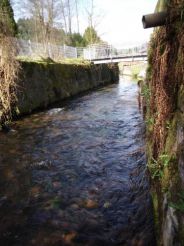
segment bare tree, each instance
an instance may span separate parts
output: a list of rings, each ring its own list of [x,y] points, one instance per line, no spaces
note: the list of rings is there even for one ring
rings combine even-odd
[[[57,2],[56,0],[45,0],[47,1],[39,0],[30,0],[29,3],[30,1],[32,15],[35,20],[36,24],[36,27],[40,29],[41,33],[41,37],[42,41],[46,43],[50,42],[53,28],[54,26],[54,22],[56,15],[56,10],[55,6]]]
[[[65,7],[66,9],[65,2],[62,0],[61,1],[61,10],[64,23],[64,27],[66,34],[68,32],[67,21],[67,17]]]
[[[100,24],[102,20],[103,16],[103,14],[101,10],[99,14],[99,10],[96,10],[95,1],[96,0],[88,0],[88,6],[85,10],[87,16],[88,22],[88,26],[89,36],[90,42],[91,44],[99,40],[96,40],[97,35],[97,28]]]
[[[33,19],[34,19],[35,25],[35,32],[36,40],[43,43],[47,44],[52,41],[54,40],[54,30],[59,24],[60,28],[63,26],[63,17],[62,13],[63,9],[62,10],[61,0],[16,0],[16,4],[20,3],[19,4],[19,9],[24,10],[24,14],[26,12],[29,17]],[[16,8],[18,7],[17,5]]]
[[[88,1],[76,0],[16,0],[16,4],[19,1],[20,5],[21,5],[20,9],[27,8],[27,15],[32,19],[32,23],[35,23],[34,26],[32,24],[32,36],[35,32],[35,38],[37,42],[42,42],[45,46],[46,52],[49,53],[48,44],[51,43],[59,43],[55,40],[59,40],[59,33],[55,30],[59,27],[60,31],[65,30],[61,35],[64,39],[60,42],[66,42],[70,43],[74,42],[75,36],[71,34],[74,30],[79,33],[80,31],[80,20],[79,22],[81,12],[84,5],[88,6],[85,9],[85,13],[88,24],[89,29],[88,30],[88,37],[89,43],[94,43],[96,39],[97,35],[95,34],[96,28],[99,23],[99,16],[97,16],[98,11],[95,7],[95,0],[86,0]],[[23,7],[23,3],[25,4]]]
[[[65,31],[66,29],[68,34],[69,32],[70,36],[73,32],[73,21],[76,17],[76,25],[78,34],[80,32],[79,17],[79,8],[78,4],[79,0],[61,0],[62,12],[63,18],[65,21]]]
[[[95,16],[94,15],[94,7],[95,9],[94,4],[94,0],[90,0],[89,3],[89,7],[87,8],[86,9],[87,16],[88,20],[89,34],[90,38],[89,36],[90,42],[91,44],[94,43],[93,36],[93,30],[95,30],[94,21]]]
[[[78,0],[75,0],[76,13],[77,25],[77,29],[78,33],[80,33],[79,22],[79,18],[78,5]]]
[[[72,22],[71,9],[71,4],[70,6],[71,2],[70,0],[67,0],[68,15],[68,22],[69,34],[72,34]]]

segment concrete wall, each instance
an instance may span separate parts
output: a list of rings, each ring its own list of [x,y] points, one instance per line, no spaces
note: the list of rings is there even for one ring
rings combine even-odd
[[[100,65],[82,65],[49,63],[22,62],[22,72],[20,81],[18,85],[18,102],[16,111],[19,111],[21,115],[24,114],[31,113],[33,110],[45,108],[50,105],[54,103],[73,96],[85,91],[87,91],[96,87],[105,85],[110,83],[117,82],[119,78],[119,72],[117,64],[110,65],[106,64]]]

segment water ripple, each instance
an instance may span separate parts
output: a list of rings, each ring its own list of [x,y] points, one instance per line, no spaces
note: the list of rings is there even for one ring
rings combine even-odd
[[[144,126],[141,114],[139,112],[137,100],[137,87],[135,83],[122,80],[119,85],[112,85],[69,102],[44,112],[35,114],[16,123],[17,134],[11,135],[1,135],[0,142],[0,168],[1,172],[0,187],[1,196],[0,201],[0,239],[2,245],[11,246],[36,245],[49,246],[74,245],[97,246],[126,245],[130,246],[145,245],[155,245],[154,240],[153,218],[148,179],[146,173],[146,166],[144,135]]]

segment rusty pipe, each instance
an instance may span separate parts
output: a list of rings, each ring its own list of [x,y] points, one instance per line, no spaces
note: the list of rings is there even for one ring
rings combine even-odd
[[[154,27],[162,26],[166,24],[167,12],[159,12],[157,13],[145,15],[142,17],[142,21],[144,29]]]

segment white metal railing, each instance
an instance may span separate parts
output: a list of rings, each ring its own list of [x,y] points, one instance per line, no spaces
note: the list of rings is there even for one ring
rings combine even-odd
[[[45,57],[43,58],[49,57],[53,59],[54,60],[58,60],[66,58],[76,58],[78,57],[78,53],[77,48],[64,45],[62,46],[50,44],[43,44],[29,41],[25,40],[17,39],[16,42],[17,42],[18,50],[18,56],[29,57],[33,58],[38,57]]]
[[[88,60],[104,59],[111,58],[132,56],[143,55],[147,54],[147,44],[144,44],[140,46],[128,48],[117,49],[110,45],[104,44],[99,44],[91,45],[87,47],[76,47],[78,48],[65,45],[59,46],[60,45],[47,44],[43,44],[21,39],[15,39],[16,44],[17,42],[18,50],[17,55],[21,57],[28,57],[33,58],[38,57],[42,57],[44,58],[49,57],[54,60],[59,60],[67,58],[80,58]]]
[[[147,44],[143,44],[145,45],[137,46],[139,47],[127,48],[117,49],[110,45],[96,45],[88,46],[88,47],[84,49],[84,58],[90,60],[105,59],[110,58],[114,58],[121,57],[119,58],[126,57],[132,57],[136,56],[147,55]]]

